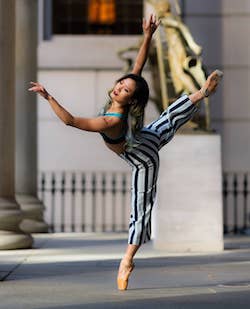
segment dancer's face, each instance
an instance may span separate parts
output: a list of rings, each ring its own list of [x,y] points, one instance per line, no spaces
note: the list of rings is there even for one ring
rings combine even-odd
[[[132,100],[131,100],[135,91],[136,87],[136,83],[133,79],[129,78],[126,78],[116,83],[110,95],[112,100],[116,101],[117,102],[122,105],[126,105],[131,103]]]

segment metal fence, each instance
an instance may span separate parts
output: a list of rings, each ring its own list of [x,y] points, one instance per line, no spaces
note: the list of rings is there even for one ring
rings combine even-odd
[[[39,184],[38,193],[39,197],[43,202],[46,208],[45,213],[45,221],[49,224],[51,232],[86,232],[123,231],[127,231],[128,222],[130,213],[129,209],[130,201],[130,173],[86,172],[42,172],[39,176]]]
[[[250,184],[250,172],[240,173],[232,172],[228,172],[223,174],[223,199],[224,231],[225,234],[229,233],[233,233],[250,234],[250,204],[249,200]]]
[[[127,230],[130,212],[130,173],[89,172],[42,172],[39,176],[39,183],[38,194],[46,207],[45,216],[45,220],[50,226],[51,232],[95,232],[115,231],[119,232]],[[223,205],[224,227],[224,233],[250,233],[250,207],[249,202],[250,182],[250,172],[246,173],[239,173],[231,172],[223,174]]]

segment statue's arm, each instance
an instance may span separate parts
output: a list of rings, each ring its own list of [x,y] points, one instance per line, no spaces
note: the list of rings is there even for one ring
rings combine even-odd
[[[170,18],[163,18],[161,21],[162,25],[166,27],[171,27],[177,29],[180,33],[186,42],[189,47],[196,55],[200,55],[202,50],[201,46],[198,45],[194,40],[187,26],[180,21]]]

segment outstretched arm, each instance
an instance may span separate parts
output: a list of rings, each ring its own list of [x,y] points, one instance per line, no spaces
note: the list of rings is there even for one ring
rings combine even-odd
[[[120,120],[116,117],[108,117],[102,116],[95,118],[87,118],[75,117],[59,104],[56,99],[52,97],[42,85],[38,83],[31,82],[32,86],[29,91],[35,92],[39,94],[48,101],[51,107],[57,116],[67,125],[75,127],[82,130],[96,132],[101,132],[116,125]]]
[[[132,71],[133,74],[141,75],[144,66],[147,59],[151,41],[152,37],[153,34],[159,25],[160,21],[156,21],[156,17],[152,14],[151,14],[148,20],[144,19],[143,20],[143,28],[144,36],[143,41],[136,58],[134,67]]]

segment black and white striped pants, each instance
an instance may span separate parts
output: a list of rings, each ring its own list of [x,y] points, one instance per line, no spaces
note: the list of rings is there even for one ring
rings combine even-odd
[[[142,129],[139,135],[140,144],[132,149],[127,150],[120,155],[132,168],[132,184],[131,211],[129,227],[129,237],[128,242],[129,244],[140,245],[150,240],[151,234],[151,215],[156,195],[156,188],[159,166],[159,150],[172,139],[178,128],[192,118],[197,109],[193,103],[189,99],[185,94],[173,103],[161,114],[159,118]]]

